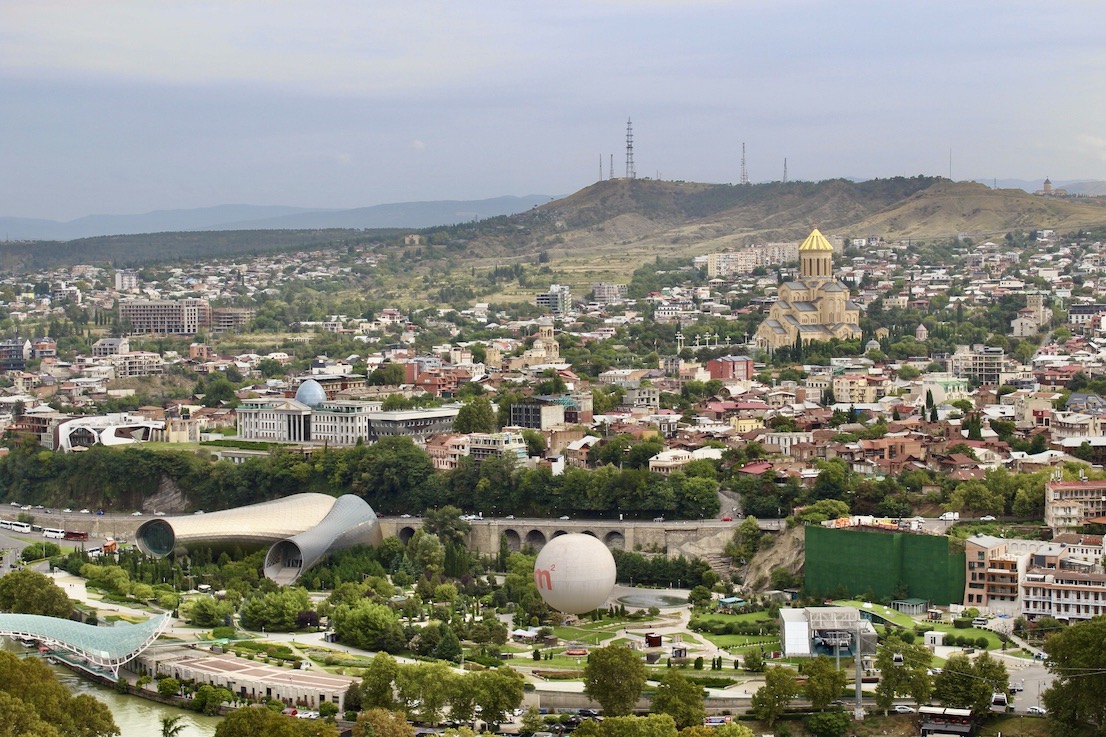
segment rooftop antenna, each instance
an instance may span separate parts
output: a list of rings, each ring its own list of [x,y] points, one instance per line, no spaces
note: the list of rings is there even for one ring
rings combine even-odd
[[[745,144],[743,141],[742,146],[742,152],[740,176],[740,185],[748,185],[749,183],[746,165],[746,151]]]
[[[632,179],[637,175],[634,169],[633,152],[633,144],[632,121],[629,117],[627,122],[626,145],[626,179]]]
[[[783,173],[783,181],[785,184],[788,180],[787,163],[787,159],[785,156],[784,160]]]

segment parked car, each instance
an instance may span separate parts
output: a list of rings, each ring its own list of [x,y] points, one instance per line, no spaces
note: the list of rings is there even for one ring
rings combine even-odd
[[[991,522],[996,521],[996,517],[992,515],[985,515],[980,518],[980,521],[989,522]]]
[[[893,712],[900,714],[914,714],[916,710],[912,707],[907,705],[900,705],[902,704],[893,706]]]
[[[1027,708],[1027,713],[1032,715],[1036,715],[1043,716],[1047,715],[1047,710],[1043,707],[1032,705]]]
[[[561,520],[568,520],[571,518],[567,515],[563,515],[558,518]]]
[[[142,512],[140,511],[134,511],[131,516],[135,517],[139,517],[142,516]]]
[[[655,522],[662,522],[666,519],[662,516],[660,516],[653,518],[654,523]]]
[[[86,508],[87,509],[81,509],[80,512],[82,514],[90,514],[90,510]]]
[[[729,515],[726,515],[721,518],[721,521],[726,522],[731,522],[733,521],[733,517]]]

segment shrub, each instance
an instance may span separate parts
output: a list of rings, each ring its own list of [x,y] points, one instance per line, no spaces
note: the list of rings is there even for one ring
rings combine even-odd
[[[989,641],[985,636],[981,636],[975,639],[975,643],[976,647],[983,650],[987,649],[989,645]]]
[[[953,621],[953,624],[956,629],[967,629],[972,627],[972,620],[969,618],[958,618]]]
[[[698,656],[694,662],[694,670],[703,670],[704,666],[704,659],[702,656]]]

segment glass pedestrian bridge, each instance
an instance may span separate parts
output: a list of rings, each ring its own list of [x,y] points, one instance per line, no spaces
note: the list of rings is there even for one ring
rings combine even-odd
[[[119,667],[136,657],[153,643],[168,625],[170,618],[168,614],[153,617],[139,624],[120,624],[109,627],[101,627],[54,617],[26,614],[0,613],[0,635],[24,639],[38,640],[52,649],[66,651],[86,661],[91,665],[107,670],[117,677]]]

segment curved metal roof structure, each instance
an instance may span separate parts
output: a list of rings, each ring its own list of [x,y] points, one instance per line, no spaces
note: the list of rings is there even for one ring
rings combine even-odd
[[[246,547],[262,547],[303,532],[320,523],[334,507],[335,498],[326,494],[302,493],[272,501],[210,513],[152,519],[142,524],[135,533],[136,543],[145,554],[163,558],[176,550],[183,551],[195,546],[225,547],[235,545]]]
[[[147,555],[161,557],[196,546],[227,547],[235,546],[252,547],[272,546],[266,556],[265,575],[280,584],[289,584],[332,551],[362,544],[377,545],[383,540],[376,513],[363,499],[354,495],[344,495],[339,498],[317,493],[302,493],[276,500],[212,513],[151,519],[140,525],[135,534],[136,545]]]
[[[308,379],[303,382],[296,391],[295,400],[304,404],[310,407],[315,408],[327,400],[325,391],[319,382],[313,379]]]
[[[120,666],[134,658],[151,645],[166,627],[170,618],[167,613],[142,623],[109,627],[101,627],[60,618],[37,615],[2,613],[0,617],[0,635],[40,640],[54,648],[68,651],[87,660],[94,665],[109,669],[116,675]]]
[[[313,566],[332,551],[359,545],[379,545],[382,541],[382,533],[375,514],[371,507],[360,497],[348,494],[338,498],[327,516],[316,526],[302,533],[276,543],[269,549],[264,566],[264,575],[282,586],[294,583],[302,572]]]

